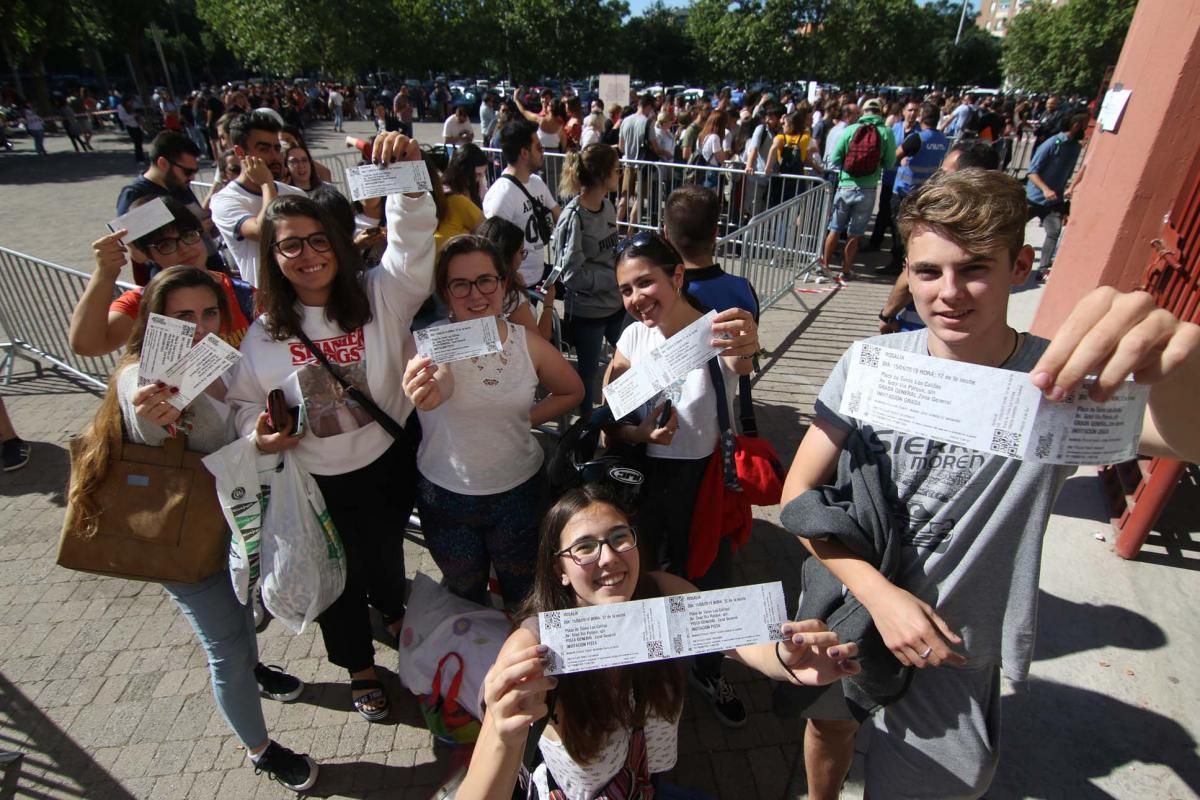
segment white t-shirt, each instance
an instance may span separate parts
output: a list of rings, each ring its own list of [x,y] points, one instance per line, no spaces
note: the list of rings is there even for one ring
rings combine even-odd
[[[581,141],[580,145],[581,149],[593,144],[601,142],[601,132],[592,127],[591,125],[585,124],[581,134]]]
[[[642,411],[649,414],[666,399],[670,399],[678,415],[679,428],[668,446],[652,444],[647,446],[647,455],[659,458],[687,460],[696,460],[711,456],[717,444],[720,432],[715,393],[707,366],[693,370],[652,399]],[[664,343],[666,339],[660,330],[648,327],[639,320],[626,327],[615,348],[635,367],[650,350]],[[738,376],[721,360],[727,407],[731,408],[732,421],[732,401],[738,385]]]
[[[210,200],[210,210],[213,221],[234,258],[242,279],[254,286],[258,287],[259,242],[244,238],[241,234],[241,226],[246,221],[257,217],[262,208],[262,195],[251,192],[238,181],[231,181]],[[293,194],[305,195],[304,190],[276,181],[275,185],[278,195]]]
[[[533,477],[541,467],[545,453],[532,434],[529,413],[534,403],[538,379],[528,349],[526,330],[523,326],[500,322],[507,330],[502,352],[453,362],[448,365],[454,379],[454,390],[448,399],[431,411],[418,411],[422,429],[422,438],[417,457],[418,467],[423,477],[439,487],[455,493],[474,496],[498,494],[513,489]]]
[[[492,184],[483,200],[483,210],[485,218],[498,217],[508,220],[524,231],[527,254],[519,269],[519,273],[527,286],[532,286],[540,280],[545,269],[544,251],[545,247],[538,233],[532,205],[520,188],[507,178],[502,177]],[[528,183],[524,184],[525,190],[548,209],[554,209],[557,204],[552,194],[538,175],[531,175]]]
[[[449,139],[456,144],[462,143],[460,137],[463,133],[474,133],[472,124],[469,119],[463,122],[459,121],[456,115],[452,115],[445,120],[443,131],[443,139]]]
[[[721,166],[717,160],[716,153],[724,147],[721,139],[717,134],[713,133],[707,136],[702,143],[701,148],[701,154],[705,161],[712,166]]]
[[[340,92],[334,91],[329,94],[329,105],[332,107],[341,108],[344,102],[344,97]]]

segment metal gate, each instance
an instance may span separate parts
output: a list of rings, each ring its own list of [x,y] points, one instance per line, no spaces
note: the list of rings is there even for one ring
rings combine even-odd
[[[1153,253],[1139,288],[1149,292],[1159,306],[1183,321],[1200,323],[1200,153],[1197,154],[1160,237],[1152,242]],[[1116,551],[1123,558],[1135,558],[1184,474],[1187,464],[1164,457],[1138,460],[1102,468],[1101,475],[1113,504],[1113,526],[1118,532]]]

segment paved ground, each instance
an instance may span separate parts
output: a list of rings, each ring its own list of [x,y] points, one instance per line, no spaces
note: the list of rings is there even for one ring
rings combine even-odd
[[[89,420],[98,400],[50,371],[39,377],[23,362],[13,384],[2,391],[20,434],[35,443],[34,462],[22,472],[0,475],[0,746],[25,754],[17,764],[0,771],[0,797],[173,798],[283,798],[289,793],[254,774],[214,708],[203,658],[182,618],[159,587],[75,574],[53,565],[67,473],[66,442]],[[1037,656],[1030,692],[1004,696],[1004,759],[990,798],[1185,798],[1200,794],[1200,695],[1196,682],[1195,570],[1200,569],[1194,513],[1169,516],[1139,562],[1122,562],[1096,534],[1112,539],[1093,472],[1084,469],[1068,482],[1047,536]],[[415,704],[393,677],[389,681],[395,712],[387,725],[369,725],[350,710],[344,679],[326,663],[319,635],[292,636],[273,623],[259,639],[264,662],[282,665],[311,684],[301,699],[293,704],[264,703],[269,725],[278,739],[321,760],[323,773],[315,795],[343,797],[431,797],[450,769],[450,754],[432,749]],[[117,189],[135,173],[127,146],[114,136],[100,136],[101,153],[82,156],[62,152],[65,139],[50,138],[51,157],[0,153],[0,245],[87,268],[88,243],[110,217]],[[764,341],[771,352],[754,392],[761,426],[789,462],[809,417],[812,400],[834,360],[852,340],[873,332],[886,286],[868,277],[837,292],[791,296],[764,317]],[[769,684],[734,665],[729,667],[753,714],[745,729],[727,732],[693,696],[686,708],[674,781],[726,799],[797,797],[802,776],[794,768],[800,744],[799,728],[771,714]],[[747,582],[781,577],[792,595],[802,551],[767,510],[739,558],[739,574]],[[1028,324],[1038,292],[1015,295],[1013,322]],[[436,572],[415,540],[408,546],[408,568]],[[380,664],[394,668],[394,652],[380,647]],[[846,797],[862,795],[853,773]],[[336,137],[318,131],[317,146]]]

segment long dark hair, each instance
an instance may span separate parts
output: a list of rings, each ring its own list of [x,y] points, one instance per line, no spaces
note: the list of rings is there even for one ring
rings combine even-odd
[[[507,289],[505,300],[505,311],[514,310],[520,304],[522,283],[516,270],[512,265],[517,254],[524,247],[525,239],[524,232],[514,224],[500,217],[492,217],[484,220],[475,230],[473,234],[490,242],[499,253],[498,273],[506,283]]]
[[[146,286],[143,292],[138,316],[125,347],[123,356],[111,375],[105,395],[92,422],[82,434],[76,448],[69,489],[69,512],[78,522],[84,537],[96,534],[101,511],[94,497],[107,476],[112,455],[112,446],[122,439],[122,415],[118,390],[119,377],[125,368],[140,361],[146,327],[151,313],[164,314],[169,293],[182,288],[206,288],[214,293],[224,329],[229,317],[225,294],[217,280],[205,270],[189,266],[179,265],[162,270]]]
[[[325,318],[348,332],[358,329],[371,320],[372,314],[368,297],[360,282],[362,267],[361,260],[343,226],[338,224],[326,211],[307,197],[299,195],[280,195],[267,208],[260,236],[258,304],[265,314],[265,327],[273,339],[282,341],[296,336],[301,329],[301,319],[296,292],[278,265],[274,244],[276,226],[279,220],[289,217],[306,217],[315,220],[329,238],[338,265],[329,299],[324,308]]]
[[[636,729],[643,726],[650,715],[674,721],[681,715],[684,694],[684,679],[680,661],[663,661],[559,676],[555,707],[561,710],[557,722],[557,730],[568,753],[576,763],[586,763],[595,759],[610,734],[620,728]],[[562,531],[574,516],[596,504],[608,505],[628,520],[630,515],[603,486],[588,484],[567,491],[544,517],[540,530],[534,586],[529,596],[516,615],[517,624],[542,612],[576,607],[577,599],[572,587],[562,585],[558,554]],[[632,599],[662,596],[653,578],[642,572]],[[631,706],[629,699],[631,692],[636,702]]]
[[[457,147],[442,176],[443,183],[450,192],[466,195],[477,207],[482,208],[482,200],[479,194],[479,186],[475,171],[480,166],[487,166],[488,158],[478,146],[471,142]]]
[[[644,258],[665,273],[668,277],[672,277],[678,267],[683,267],[684,259],[677,249],[663,236],[655,232],[642,232],[618,244],[617,251],[616,268],[625,260],[632,258]],[[706,313],[710,310],[686,289],[686,279],[679,294],[694,308],[702,313]]]

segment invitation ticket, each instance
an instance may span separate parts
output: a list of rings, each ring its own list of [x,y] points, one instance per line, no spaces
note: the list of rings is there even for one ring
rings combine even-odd
[[[704,365],[722,350],[709,344],[713,338],[712,324],[717,312],[711,311],[648,352],[648,356],[604,388],[604,395],[615,420],[619,420],[636,409],[652,397],[695,369]]]
[[[490,316],[467,321],[427,327],[413,332],[418,354],[431,358],[435,364],[442,364],[502,351],[496,318]]]
[[[402,161],[383,166],[372,164],[346,168],[345,173],[352,200],[359,201],[370,198],[402,193],[428,192],[433,188],[428,169],[423,161]]]
[[[148,318],[140,356],[139,373],[139,385],[144,386],[162,379],[170,367],[180,360],[191,349],[196,326],[190,322],[154,313],[151,313]]]
[[[167,370],[161,380],[169,386],[177,387],[179,391],[167,400],[171,405],[182,410],[241,358],[241,353],[216,335],[210,333]]]
[[[550,649],[547,674],[563,674],[715,652],[782,639],[781,625],[788,620],[781,582],[772,582],[750,586],[539,613],[540,641]]]
[[[859,342],[851,347],[847,380],[839,412],[881,428],[885,427],[984,452],[1043,463],[1082,465],[1118,463],[1135,457],[1150,387],[1126,381],[1107,402],[1099,403],[1088,399],[1089,380],[1059,403],[1047,400],[1025,373],[948,360]]]

